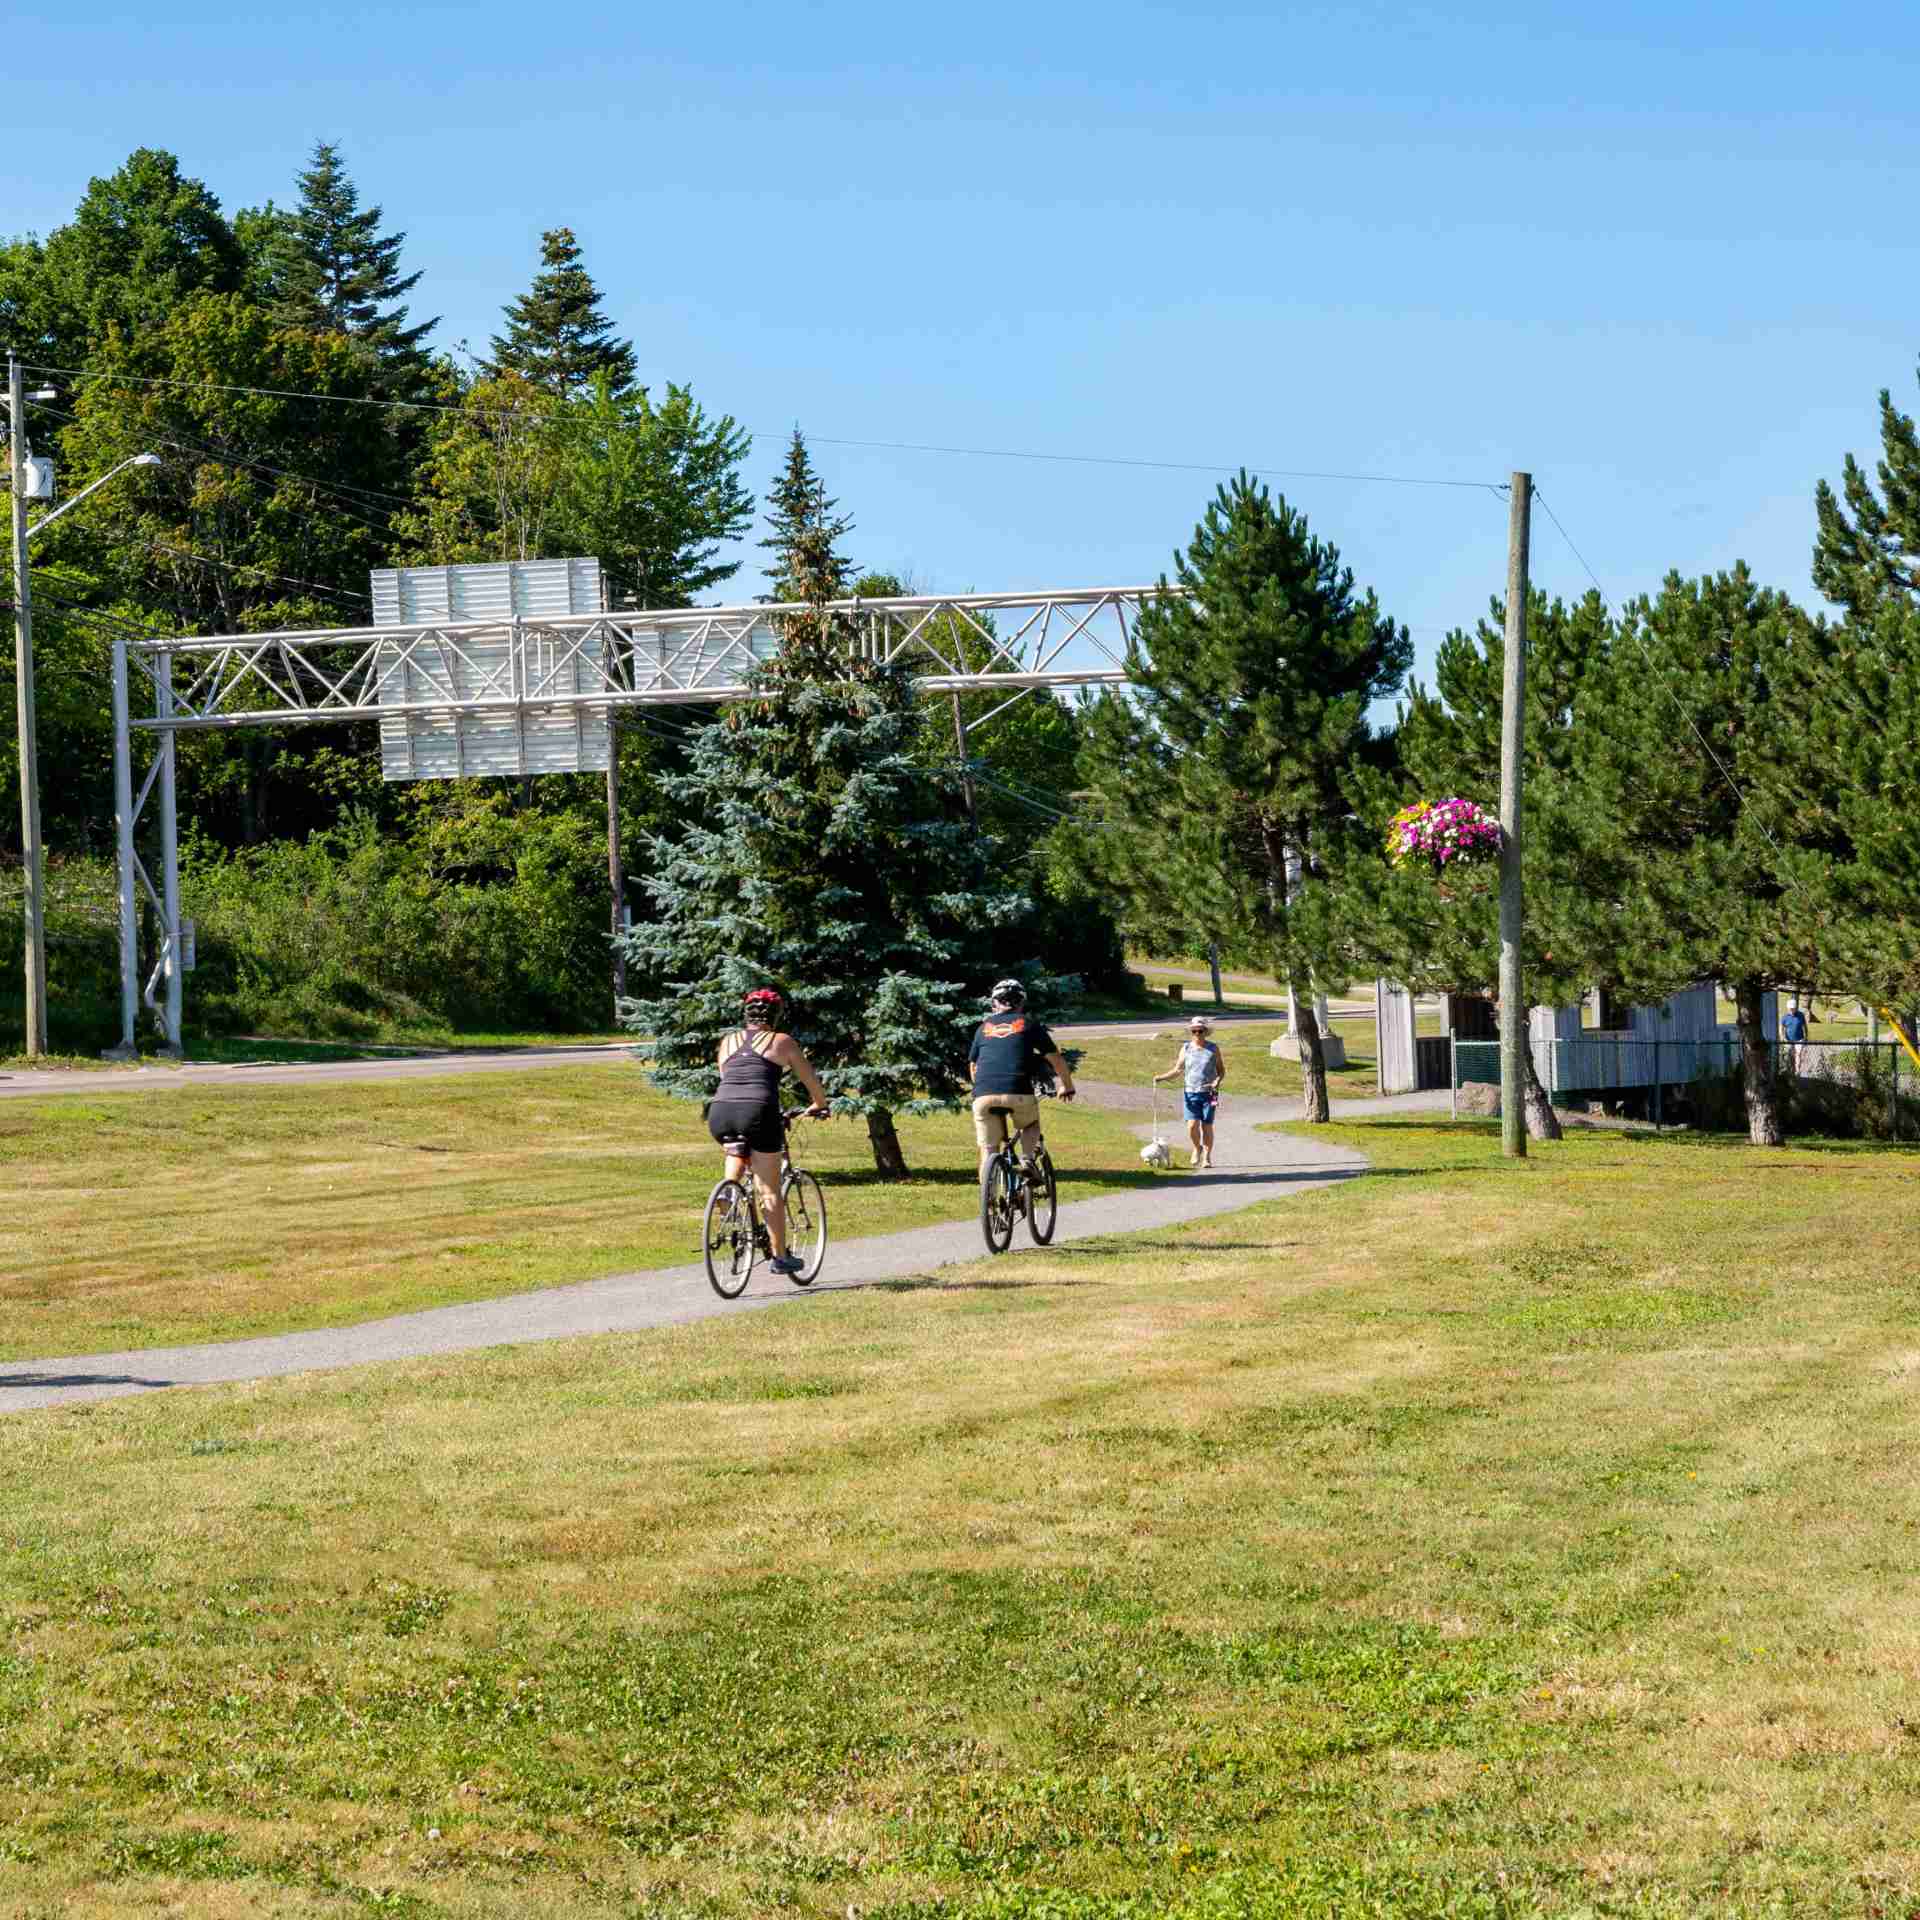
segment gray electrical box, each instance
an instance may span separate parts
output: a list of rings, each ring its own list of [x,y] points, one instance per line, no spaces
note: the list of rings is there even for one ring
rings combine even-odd
[[[51,457],[27,455],[23,462],[23,498],[32,501],[51,501],[55,495],[55,468]]]

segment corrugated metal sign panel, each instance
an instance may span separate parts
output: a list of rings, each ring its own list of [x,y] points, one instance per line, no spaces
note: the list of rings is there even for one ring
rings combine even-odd
[[[608,731],[605,710],[545,708],[453,715],[407,715],[381,723],[384,776],[391,781],[471,777],[514,777],[541,773],[605,771],[608,755]]]
[[[600,563],[591,557],[378,570],[371,577],[376,625],[463,627],[482,622],[501,622],[498,634],[462,632],[382,648],[378,682],[380,704],[452,708],[470,702],[522,702],[532,694],[579,695],[601,689],[604,643],[596,636],[569,654],[532,639],[517,673],[510,621],[604,612],[605,588]],[[548,772],[605,770],[609,737],[605,711],[515,704],[500,711],[400,713],[381,720],[383,772],[389,780],[468,777],[509,777]]]
[[[591,558],[560,559],[375,570],[371,576],[374,624],[409,625],[473,622],[519,616],[540,617],[605,611],[605,588],[599,560]]]
[[[383,644],[378,664],[377,695],[379,705],[429,709],[384,715],[381,724],[383,773],[388,780],[526,775],[534,773],[605,770],[609,735],[605,709],[540,704],[542,695],[566,700],[605,691],[605,641],[598,633],[557,642],[536,632],[516,640],[510,624],[492,633],[451,627],[448,633]],[[461,705],[482,710],[454,712]]]

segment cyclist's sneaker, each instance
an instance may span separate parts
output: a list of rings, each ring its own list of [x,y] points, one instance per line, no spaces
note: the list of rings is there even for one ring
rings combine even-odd
[[[790,1276],[804,1272],[805,1262],[795,1254],[789,1253],[773,1258],[770,1262],[770,1270],[781,1275]]]

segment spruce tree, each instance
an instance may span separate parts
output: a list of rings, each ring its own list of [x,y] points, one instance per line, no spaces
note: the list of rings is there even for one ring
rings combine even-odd
[[[1310,534],[1305,518],[1244,473],[1217,492],[1186,551],[1175,554],[1175,577],[1188,593],[1149,602],[1136,624],[1129,661],[1134,700],[1106,702],[1091,732],[1082,774],[1097,794],[1106,831],[1086,842],[1113,863],[1118,885],[1149,886],[1170,907],[1191,902],[1203,932],[1231,959],[1260,959],[1296,998],[1307,1118],[1329,1118],[1322,1037],[1313,1010],[1314,985],[1343,986],[1353,956],[1338,876],[1354,828],[1347,787],[1353,768],[1378,751],[1367,709],[1399,688],[1412,658],[1407,632],[1381,613],[1373,593],[1359,594],[1336,549]]]
[[[815,602],[847,597],[854,574],[853,563],[839,553],[839,543],[854,526],[850,517],[837,513],[838,502],[826,495],[825,484],[815,470],[799,427],[794,427],[783,470],[769,488],[766,502],[769,536],[759,543],[777,557],[767,571],[774,602]]]
[[[906,670],[846,658],[821,620],[795,617],[778,657],[754,677],[753,697],[694,735],[684,772],[659,776],[681,824],[649,838],[653,918],[625,936],[630,977],[656,982],[652,991],[622,1004],[622,1020],[643,1037],[653,1083],[687,1100],[712,1096],[719,1039],[738,1022],[743,991],[772,981],[788,996],[791,1029],[821,1073],[837,1112],[865,1114],[877,1170],[887,1178],[907,1172],[893,1116],[955,1109],[968,1098],[967,1043],[984,994],[1031,909],[1026,895],[999,877],[997,850],[967,822],[953,775],[930,772],[919,748],[923,720]]]
[[[542,266],[528,292],[507,304],[505,333],[492,337],[493,372],[515,374],[561,398],[578,394],[603,375],[614,393],[624,393],[636,379],[636,363],[632,344],[616,337],[613,323],[602,311],[600,290],[581,263],[582,251],[572,230],[561,226],[542,235]]]
[[[1913,417],[1896,408],[1887,389],[1879,394],[1882,454],[1877,466],[1878,491],[1851,454],[1846,457],[1843,475],[1844,508],[1828,482],[1820,481],[1816,494],[1818,529],[1813,560],[1813,582],[1827,599],[1856,616],[1868,616],[1879,601],[1890,596],[1920,605],[1920,438]]]
[[[278,318],[313,331],[338,333],[365,344],[387,367],[416,380],[425,368],[422,343],[438,319],[410,324],[404,298],[420,280],[419,272],[403,276],[398,265],[406,234],[381,234],[382,208],[363,208],[335,143],[318,141],[309,168],[299,175],[299,205],[276,220],[267,260]]]

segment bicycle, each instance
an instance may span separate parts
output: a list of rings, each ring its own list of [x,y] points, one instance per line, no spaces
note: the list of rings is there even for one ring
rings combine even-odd
[[[724,1176],[710,1192],[705,1214],[704,1251],[707,1276],[715,1292],[723,1299],[736,1299],[747,1287],[755,1264],[772,1254],[770,1237],[759,1210],[756,1186],[750,1171],[743,1180]],[[792,1123],[812,1110],[807,1106],[782,1111],[781,1194],[786,1209],[788,1249],[804,1261],[800,1270],[789,1276],[798,1287],[811,1287],[823,1267],[828,1242],[827,1215],[823,1191],[815,1175],[793,1165],[789,1132]]]
[[[1058,1209],[1056,1173],[1043,1141],[1031,1164],[1022,1160],[1016,1148],[1017,1132],[1003,1114],[1001,1145],[987,1164],[981,1180],[980,1207],[981,1230],[990,1254],[1005,1253],[1011,1242],[1016,1221],[1024,1215],[1035,1245],[1050,1245],[1055,1229]]]

